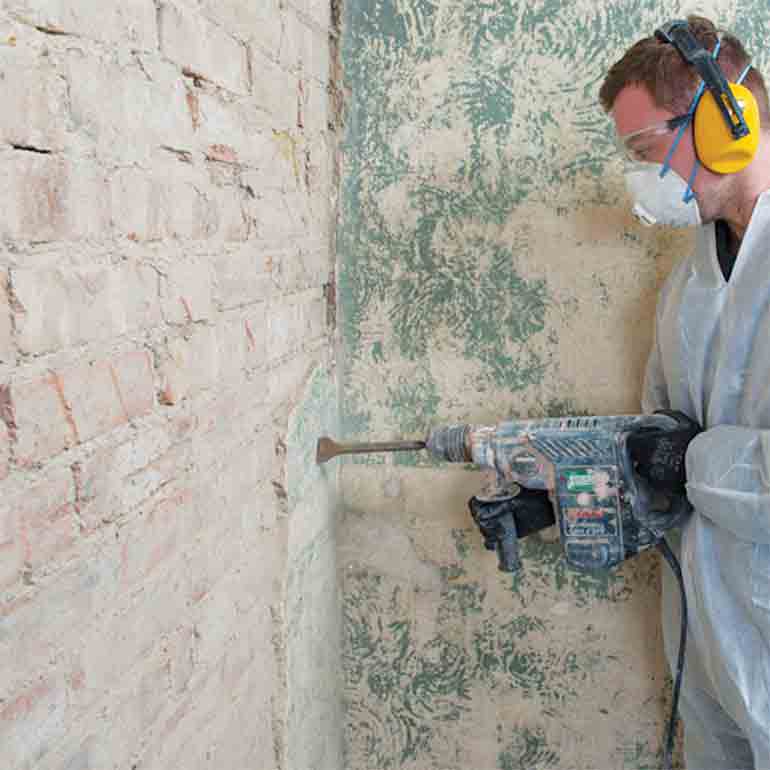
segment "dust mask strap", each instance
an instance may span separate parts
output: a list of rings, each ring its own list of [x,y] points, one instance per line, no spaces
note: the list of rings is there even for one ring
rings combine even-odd
[[[701,81],[686,114],[687,119],[679,128],[676,136],[664,159],[660,173],[661,178],[665,176],[671,168],[670,163],[672,157],[685,131],[692,123],[696,110],[705,90],[706,86],[705,82]],[[690,203],[695,196],[692,188],[697,172],[700,167],[700,162],[696,156],[691,173],[687,181],[687,187],[682,199],[686,203]],[[721,47],[721,40],[718,40],[715,47],[712,55],[715,60],[717,58]],[[749,65],[742,74],[738,82],[744,78],[748,71]]]

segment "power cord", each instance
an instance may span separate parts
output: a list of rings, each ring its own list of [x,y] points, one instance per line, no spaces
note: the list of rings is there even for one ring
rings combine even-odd
[[[674,748],[678,707],[683,674],[687,636],[687,603],[681,567],[678,560],[664,538],[657,542],[657,547],[663,555],[677,579],[679,585],[681,598],[681,624],[679,648],[676,673],[674,682],[671,711],[664,750],[663,761],[663,770],[672,770],[673,752]]]

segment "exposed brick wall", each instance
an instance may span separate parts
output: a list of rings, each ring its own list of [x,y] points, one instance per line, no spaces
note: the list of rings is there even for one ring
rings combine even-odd
[[[291,762],[287,687],[303,688],[316,675],[305,662],[302,675],[288,676],[286,647],[292,644],[286,609],[292,547],[282,464],[292,410],[315,367],[329,368],[332,330],[327,324],[336,182],[329,101],[329,2],[314,0],[0,0],[0,659],[0,751],[2,770],[81,770],[113,768],[301,769]],[[334,587],[328,494],[318,492],[333,481],[319,478],[301,516],[315,521],[319,555],[303,573]],[[324,748],[304,751],[335,768],[333,729],[326,718]],[[311,628],[331,651],[336,619],[320,617]],[[294,575],[291,602],[301,599],[302,585]],[[334,653],[326,653],[325,682]]]

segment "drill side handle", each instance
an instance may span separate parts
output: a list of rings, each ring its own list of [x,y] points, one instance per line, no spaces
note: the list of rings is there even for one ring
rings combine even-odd
[[[498,559],[498,566],[501,571],[508,572],[517,572],[521,566],[521,562],[518,542],[519,536],[515,517],[512,512],[500,517],[499,522],[500,532],[496,548]]]

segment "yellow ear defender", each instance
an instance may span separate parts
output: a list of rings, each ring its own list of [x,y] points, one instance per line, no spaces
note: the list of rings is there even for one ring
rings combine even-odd
[[[702,165],[711,171],[722,174],[735,173],[744,169],[751,163],[758,148],[760,123],[758,106],[755,97],[747,87],[734,83],[729,83],[729,88],[742,111],[749,131],[745,136],[735,139],[724,119],[713,93],[705,91],[701,98],[695,113],[693,125],[696,152]]]
[[[655,36],[662,41],[674,45],[687,63],[695,67],[703,79],[703,90],[696,107],[693,122],[694,142],[699,161],[706,168],[716,173],[727,174],[739,172],[748,166],[755,156],[759,142],[760,122],[758,105],[754,96],[747,87],[736,83],[728,83],[714,57],[695,38],[686,21],[672,21],[656,31]]]

